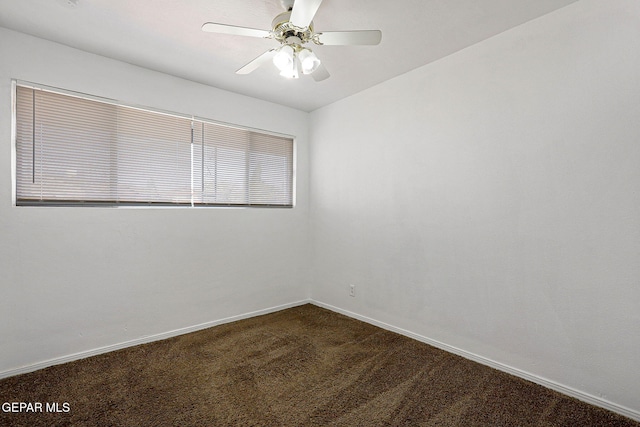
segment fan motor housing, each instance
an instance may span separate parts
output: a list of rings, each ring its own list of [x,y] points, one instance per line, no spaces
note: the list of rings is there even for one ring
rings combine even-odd
[[[291,11],[280,13],[272,22],[272,31],[275,39],[284,44],[289,37],[298,37],[301,41],[301,43],[305,43],[313,39],[313,22],[310,23],[308,27],[304,28],[297,27],[290,22]]]

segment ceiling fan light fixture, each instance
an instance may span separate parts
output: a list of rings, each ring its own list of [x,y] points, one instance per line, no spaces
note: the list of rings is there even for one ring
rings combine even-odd
[[[299,73],[296,66],[295,68],[295,66],[290,69],[280,71],[280,76],[290,79],[295,79],[299,78]]]
[[[283,45],[276,54],[273,58],[273,62],[276,67],[282,72],[290,71],[291,69],[295,68],[295,52],[292,46],[288,45]]]
[[[311,50],[302,46],[312,42],[316,45],[378,45],[381,41],[383,33],[379,30],[363,30],[316,32],[313,21],[317,11],[323,0],[279,0],[285,11],[276,16],[272,22],[271,30],[267,30],[208,22],[204,23],[201,28],[206,32],[255,37],[274,40],[280,43],[279,47],[271,49],[254,59],[237,70],[236,74],[247,75],[272,60],[282,76],[292,79],[297,79],[301,74],[312,75],[313,79],[318,82],[327,79],[330,75],[325,66]],[[76,3],[83,0],[55,0],[61,2]]]
[[[310,49],[304,48],[298,53],[298,58],[300,62],[303,74],[311,74],[317,69],[321,62],[313,52]]]
[[[280,75],[286,78],[291,79],[298,79],[301,69],[300,62],[298,58],[297,54],[294,50],[294,60],[292,65],[289,69],[281,71]]]

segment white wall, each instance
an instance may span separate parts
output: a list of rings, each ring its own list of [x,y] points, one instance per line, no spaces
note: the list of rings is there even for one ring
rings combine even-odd
[[[0,374],[44,361],[169,331],[307,299],[308,197],[308,114],[136,67],[0,28],[0,338]],[[298,158],[298,197],[295,209],[182,209],[36,208],[14,207],[11,201],[10,80],[20,79],[133,103],[297,136]]]
[[[597,398],[640,413],[640,168],[640,2],[633,0],[583,0],[431,64],[311,113],[311,216],[314,265],[312,298],[325,304],[435,340]],[[356,284],[356,298],[348,297],[349,283]]]

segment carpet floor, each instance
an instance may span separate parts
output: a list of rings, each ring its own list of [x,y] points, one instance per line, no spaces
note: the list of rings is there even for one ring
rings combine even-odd
[[[133,347],[0,380],[0,425],[5,426],[498,426],[599,426],[640,427],[640,423],[414,340],[312,305],[306,305],[223,325],[157,342]],[[11,402],[31,403],[33,412],[12,412]]]

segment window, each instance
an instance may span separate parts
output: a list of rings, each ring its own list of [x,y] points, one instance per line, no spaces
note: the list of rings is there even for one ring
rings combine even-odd
[[[294,145],[291,137],[221,124],[208,120],[132,107],[106,100],[18,82],[15,93],[16,205],[113,206],[142,205],[197,206],[244,206],[289,207],[293,205]]]

